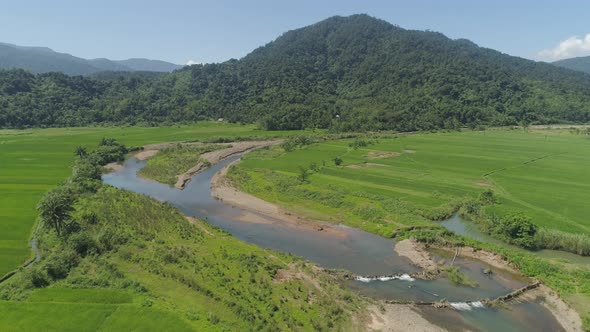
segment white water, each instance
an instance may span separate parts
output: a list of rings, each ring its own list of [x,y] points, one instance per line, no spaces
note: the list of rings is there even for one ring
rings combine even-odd
[[[450,303],[450,304],[454,309],[462,311],[471,311],[472,309],[485,308],[484,304],[480,301],[475,301],[473,302],[460,302]]]
[[[386,282],[384,281],[399,280],[408,281],[412,281],[416,280],[409,275],[409,274],[401,274],[403,275],[395,276],[389,276],[373,277],[369,277],[357,276],[355,280],[367,283],[373,281],[381,281]]]

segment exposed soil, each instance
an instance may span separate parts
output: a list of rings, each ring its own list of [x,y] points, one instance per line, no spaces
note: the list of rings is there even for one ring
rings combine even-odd
[[[401,155],[399,152],[395,152],[377,151],[372,151],[367,154],[367,156],[370,158],[377,158],[375,159],[386,158],[397,157]]]
[[[421,268],[425,271],[434,271],[438,270],[437,264],[431,257],[424,245],[412,239],[408,239],[397,242],[394,247],[395,252],[399,255],[407,258],[415,265]]]
[[[407,150],[403,150],[403,152],[409,154],[413,154],[417,152],[415,150],[411,150],[405,149]]]
[[[294,227],[300,227],[315,231],[325,232],[340,236],[344,238],[347,234],[345,229],[323,222],[310,219],[285,210],[272,203],[268,202],[249,194],[242,192],[234,187],[226,176],[228,169],[236,162],[230,164],[213,176],[211,183],[211,192],[214,197],[231,205],[239,207],[244,210],[249,211],[249,213],[244,213],[237,218],[243,222],[264,223],[283,222]]]
[[[150,158],[157,154],[159,151],[159,149],[145,149],[134,155],[135,158],[142,161]]]
[[[117,162],[113,162],[103,166],[105,169],[111,172],[117,172],[123,169],[123,165]]]
[[[578,313],[572,309],[553,291],[549,288],[541,284],[538,288],[524,294],[521,298],[528,300],[535,300],[542,299],[542,303],[555,317],[565,330],[574,332],[583,331],[583,323]]]
[[[367,328],[371,331],[398,332],[447,331],[431,323],[421,316],[412,305],[390,304],[382,304],[384,310],[382,310],[377,306],[372,306],[369,308],[370,312],[370,321]]]
[[[228,144],[228,148],[213,151],[202,154],[199,158],[203,160],[183,174],[178,175],[175,187],[182,190],[190,180],[192,176],[204,170],[210,165],[215,164],[224,159],[230,156],[256,149],[274,145],[281,141],[250,141],[248,142],[240,142]]]
[[[489,182],[489,181],[485,179],[482,179],[478,181],[477,180],[476,185],[486,187],[493,187],[493,184]]]

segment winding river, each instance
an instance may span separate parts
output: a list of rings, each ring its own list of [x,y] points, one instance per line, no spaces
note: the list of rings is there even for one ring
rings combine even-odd
[[[260,214],[256,215],[262,222],[255,223],[242,221],[242,216],[251,212],[226,204],[212,197],[210,185],[212,177],[225,166],[237,160],[240,156],[232,156],[196,175],[183,191],[157,182],[143,179],[137,176],[137,172],[145,165],[145,161],[129,158],[120,171],[103,175],[103,181],[112,186],[148,195],[158,200],[168,202],[189,216],[200,218],[229,232],[238,239],[277,251],[295,254],[326,268],[346,269],[357,275],[389,275],[419,272],[408,259],[395,254],[393,240],[342,225],[324,225],[338,231],[334,232],[324,232],[308,227],[300,227]],[[564,331],[551,313],[539,303],[525,302],[514,304],[502,309],[485,307],[476,300],[501,296],[526,284],[528,280],[472,259],[459,258],[454,262],[461,270],[478,283],[478,287],[454,286],[444,278],[428,281],[409,278],[390,280],[355,280],[346,282],[347,286],[363,294],[374,298],[407,301],[438,301],[444,298],[451,302],[453,309],[436,309],[427,305],[417,309],[424,318],[437,325],[452,331]],[[431,252],[438,259],[450,259],[440,252]],[[492,278],[483,273],[483,269],[493,269]]]

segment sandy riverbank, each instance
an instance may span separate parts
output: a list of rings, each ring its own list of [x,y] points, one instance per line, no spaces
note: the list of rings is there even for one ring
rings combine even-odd
[[[278,144],[281,141],[245,141],[243,142],[238,142],[226,144],[228,148],[211,151],[203,154],[199,157],[204,161],[199,163],[184,173],[177,176],[177,180],[175,187],[182,190],[190,180],[192,176],[206,169],[209,165],[213,165],[226,158],[233,155],[250,151],[256,149],[262,148]]]
[[[423,244],[418,242],[413,239],[406,239],[396,243],[394,247],[395,252],[400,256],[408,258],[413,264],[421,268],[426,272],[433,272],[438,270],[438,266],[431,257]]]
[[[285,210],[275,204],[268,202],[239,190],[234,187],[226,176],[228,171],[231,166],[239,161],[228,165],[213,176],[211,183],[211,192],[214,197],[230,205],[236,206],[248,211],[239,216],[240,220],[245,222],[260,223],[282,222],[289,226],[306,228],[311,230],[330,233],[345,237],[346,235],[346,229],[320,221],[310,219]]]
[[[580,315],[566,304],[553,290],[543,285],[542,285],[537,288],[524,294],[519,298],[531,301],[540,300],[544,307],[546,307],[554,316],[566,331],[575,332],[580,332],[584,331],[582,321]]]
[[[373,306],[369,307],[370,315],[370,321],[367,328],[371,331],[396,332],[431,332],[446,331],[446,330],[433,324],[424,318],[416,311],[412,305],[388,304],[383,304],[382,306],[383,310],[377,306]]]

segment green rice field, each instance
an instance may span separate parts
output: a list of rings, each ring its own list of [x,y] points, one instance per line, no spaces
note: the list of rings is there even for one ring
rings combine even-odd
[[[317,218],[346,221],[350,224],[385,234],[400,226],[427,223],[429,219],[438,219],[451,214],[462,199],[475,198],[483,191],[492,189],[500,203],[486,208],[502,215],[515,212],[526,213],[536,225],[567,232],[590,234],[590,207],[587,202],[587,196],[590,191],[590,137],[561,130],[530,132],[519,130],[492,130],[481,132],[430,133],[375,139],[371,145],[356,148],[350,146],[353,140],[328,141],[310,145],[285,154],[281,148],[251,154],[231,174],[245,191]],[[295,179],[301,167],[312,169],[307,183],[298,183]],[[343,163],[338,167],[333,160],[338,156]]]

